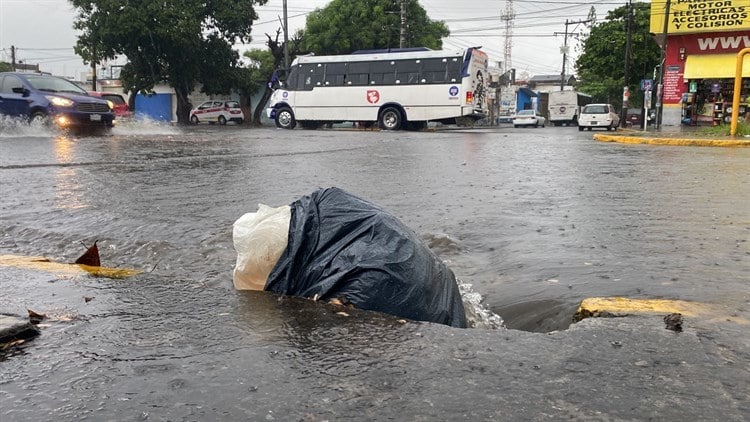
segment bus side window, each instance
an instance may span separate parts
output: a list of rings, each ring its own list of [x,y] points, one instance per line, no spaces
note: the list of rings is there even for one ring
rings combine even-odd
[[[461,80],[461,73],[462,63],[459,58],[454,57],[449,59],[447,65],[447,82],[455,83]]]
[[[423,60],[422,67],[421,78],[420,83],[425,84],[431,84],[448,83],[448,77],[447,66],[449,58],[435,58],[433,59],[427,59]]]
[[[312,90],[314,86],[314,80],[315,64],[301,64],[299,67],[299,79],[298,84],[299,90]]]
[[[370,69],[370,79],[371,85],[391,85],[395,84],[395,61],[380,61],[378,62],[372,62]]]
[[[312,82],[313,86],[322,86],[323,84],[324,77],[325,71],[325,65],[320,63],[315,65],[313,72]]]
[[[349,62],[347,68],[347,85],[356,85],[360,86],[364,85],[368,85],[369,81],[369,72],[370,62]]]
[[[345,77],[346,73],[346,63],[328,63],[325,67],[324,86],[344,86]]]
[[[420,60],[415,60],[402,60],[396,61],[395,84],[415,84],[419,83]]]

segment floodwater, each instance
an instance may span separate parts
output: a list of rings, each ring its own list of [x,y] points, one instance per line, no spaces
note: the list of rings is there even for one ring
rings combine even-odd
[[[414,132],[248,129],[231,125],[178,128],[154,123],[132,122],[99,136],[57,134],[40,127],[6,127],[0,134],[0,254],[44,256],[60,262],[71,262],[96,240],[105,266],[142,269],[143,274],[128,279],[68,278],[16,269],[0,269],[0,312],[24,315],[27,308],[48,314],[40,336],[0,358],[0,420],[407,420],[506,419],[539,414],[535,407],[495,408],[497,400],[521,403],[544,387],[511,384],[530,375],[511,376],[497,367],[471,364],[505,343],[548,336],[531,333],[566,329],[580,300],[594,296],[679,299],[711,303],[728,315],[747,312],[750,222],[750,149],[602,145],[574,128],[516,129]],[[482,296],[482,305],[502,317],[508,329],[457,329],[429,324],[405,323],[389,316],[350,310],[343,314],[327,304],[232,289],[231,272],[236,257],[232,244],[232,222],[261,203],[282,206],[318,188],[336,186],[383,206],[422,236],[449,265],[465,287]],[[540,369],[531,360],[545,351],[528,349],[509,371]],[[563,408],[548,416],[598,419],[594,410]],[[610,400],[590,393],[584,394],[591,402]]]

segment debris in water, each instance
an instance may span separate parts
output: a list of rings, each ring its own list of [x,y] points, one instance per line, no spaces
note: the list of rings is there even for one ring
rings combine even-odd
[[[96,240],[92,246],[87,248],[86,252],[77,259],[74,263],[77,264],[86,265],[96,267],[101,267],[99,253],[97,245],[98,240]],[[83,247],[86,247],[85,243]]]
[[[84,301],[87,303],[94,299],[96,297],[92,297],[84,296]]]
[[[678,313],[667,314],[663,319],[667,329],[678,332],[682,332],[682,328],[683,320],[682,314]]]
[[[27,309],[29,317],[30,322],[33,324],[38,324],[42,321],[47,318],[46,314],[41,314],[34,311],[30,309]]]

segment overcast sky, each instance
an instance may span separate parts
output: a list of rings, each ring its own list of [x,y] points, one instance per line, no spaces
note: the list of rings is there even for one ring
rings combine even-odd
[[[30,63],[39,63],[41,70],[60,75],[78,78],[88,70],[72,50],[78,36],[72,28],[75,12],[67,0],[0,0],[0,60],[10,62],[10,46],[16,46],[16,59]],[[625,0],[617,2],[612,0],[589,1],[553,0],[513,0],[515,16],[513,30],[511,63],[518,73],[526,72],[530,75],[545,74],[559,74],[562,69],[562,55],[559,48],[563,45],[566,19],[571,21],[586,20],[591,6],[595,7],[598,19],[603,20],[609,10],[625,4]],[[493,62],[503,60],[505,37],[505,23],[500,16],[505,14],[506,0],[419,0],[432,20],[444,20],[451,30],[451,36],[442,43],[446,49],[482,46]],[[254,25],[251,45],[238,46],[239,49],[264,48],[265,33],[274,34],[280,23],[283,0],[269,0],[267,4],[258,8],[260,18]],[[323,7],[331,0],[287,0],[290,30],[304,27],[306,15],[317,7]],[[577,39],[570,37],[567,42],[571,46],[566,74],[571,74],[576,54],[574,47]],[[568,32],[581,31],[582,26],[568,25]],[[398,1],[394,0],[396,11]]]

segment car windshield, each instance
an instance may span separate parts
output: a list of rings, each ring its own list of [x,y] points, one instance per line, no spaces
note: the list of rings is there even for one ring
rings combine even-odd
[[[583,111],[584,114],[604,114],[608,113],[607,107],[602,105],[598,105],[594,106],[586,106]]]
[[[117,105],[121,105],[126,104],[123,97],[119,95],[111,94],[103,94],[102,97],[103,99],[108,100]]]
[[[56,77],[43,75],[28,75],[30,76],[25,76],[30,85],[34,88],[42,91],[53,92],[63,92],[87,95],[87,92],[73,83],[64,79]]]
[[[534,111],[532,110],[522,110],[517,113],[517,115],[522,116],[532,116],[534,115]]]

